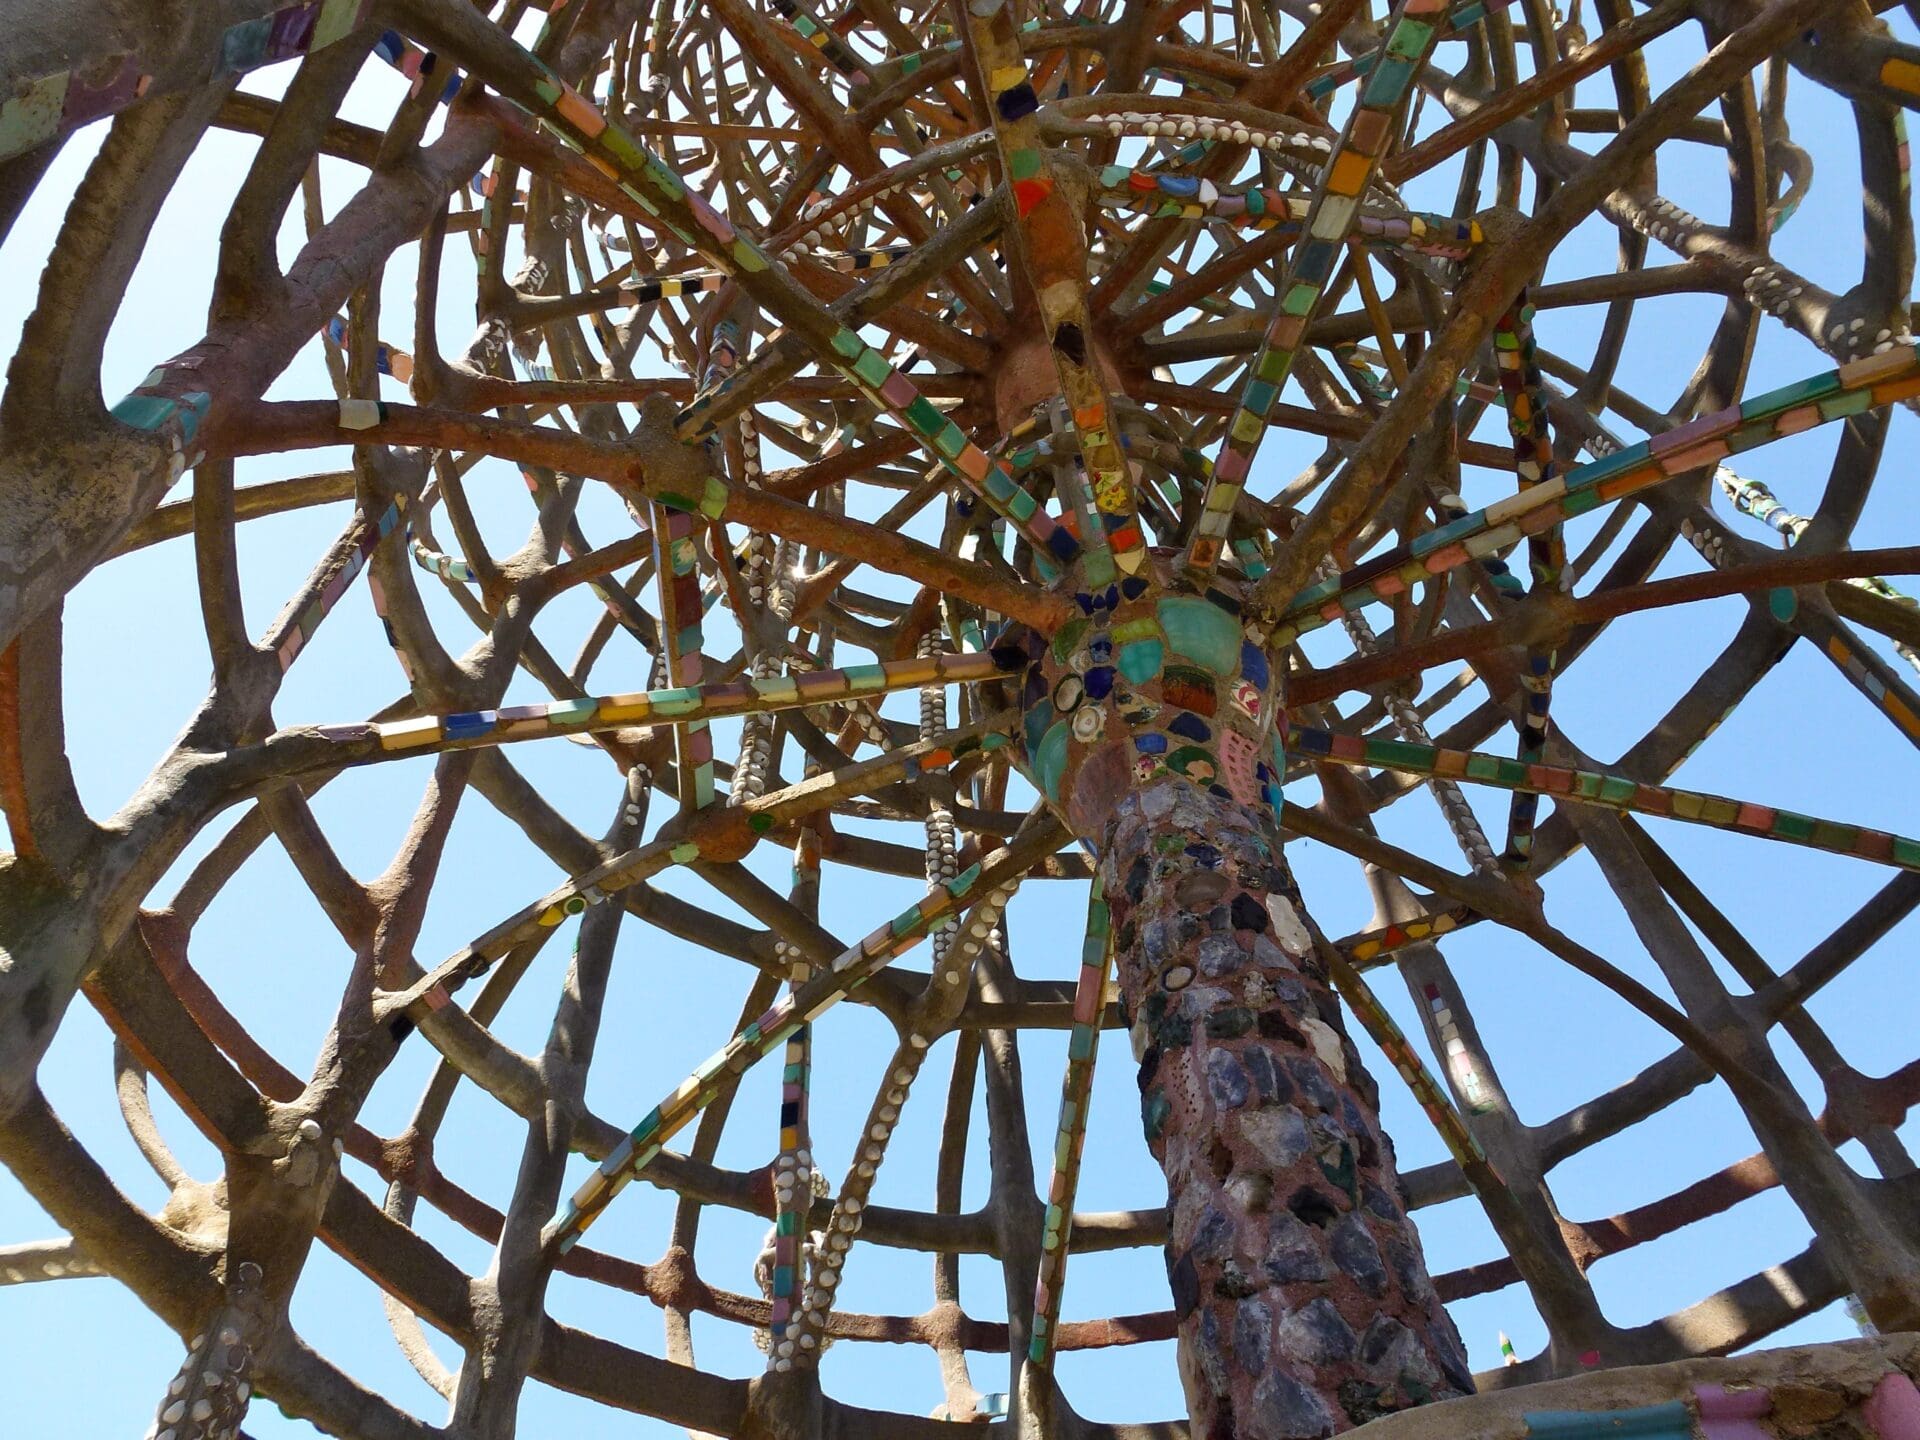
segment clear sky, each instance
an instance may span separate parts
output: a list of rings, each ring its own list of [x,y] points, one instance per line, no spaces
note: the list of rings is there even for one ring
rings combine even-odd
[[[102,565],[66,604],[66,726],[83,799],[101,817],[124,804],[203,696],[210,664],[196,608],[191,547],[182,540]],[[1920,768],[1913,751],[1824,658],[1800,645],[1681,769],[1675,783],[1911,832]],[[0,1377],[21,1434],[138,1434],[179,1360],[178,1341],[124,1290],[96,1279],[0,1288]],[[1522,939],[1483,925],[1445,944],[1521,1117],[1538,1124],[1626,1079],[1671,1048],[1648,1022]],[[192,963],[276,1056],[304,1074],[333,1012],[349,956],[280,851],[266,845],[195,929]],[[589,1102],[599,1115],[629,1125],[729,1035],[748,976],[630,919],[623,926]],[[257,142],[214,131],[193,159],[156,225],[108,347],[102,388],[111,401],[202,333],[218,228]],[[1555,718],[1572,740],[1605,761],[1639,737],[1714,659],[1745,613],[1731,598],[1617,622],[1556,688]],[[1651,828],[1778,968],[1792,963],[1885,882],[1892,872],[1794,848],[1651,821]],[[1777,1189],[1666,1240],[1599,1263],[1591,1276],[1609,1316],[1623,1326],[1655,1319],[1803,1248],[1809,1229]],[[1596,1219],[1664,1195],[1757,1148],[1726,1091],[1716,1083],[1552,1173],[1565,1214]],[[556,868],[475,795],[456,821],[417,953],[429,965],[555,884]],[[1775,242],[1781,262],[1843,291],[1859,273],[1858,145],[1847,107],[1796,76],[1789,118],[1816,165],[1813,194]],[[315,1247],[292,1317],[306,1339],[361,1379],[435,1422],[444,1408],[395,1349],[374,1288],[324,1247]],[[279,724],[362,718],[404,689],[361,582],[348,593],[294,669],[274,708]],[[1912,1058],[1915,922],[1907,922],[1812,1003],[1857,1068],[1878,1075]],[[75,1004],[41,1074],[56,1109],[139,1202],[157,1208],[166,1194],[131,1146],[114,1108],[109,1034],[83,1001]],[[1096,1082],[1080,1208],[1144,1208],[1165,1194],[1139,1133],[1137,1094],[1123,1036],[1109,1036]],[[865,1007],[841,1006],[816,1027],[815,1154],[837,1184],[892,1037]],[[419,798],[429,760],[345,772],[313,804],[341,858],[362,878],[384,869]],[[249,630],[258,636],[352,515],[339,503],[245,524],[239,550]],[[1170,1344],[1064,1355],[1059,1370],[1071,1402],[1095,1419],[1159,1418],[1180,1410]],[[0,254],[0,351],[10,355],[63,207],[106,129],[98,124],[69,142]],[[1665,407],[1685,383],[1722,306],[1696,296],[1641,302],[1619,376],[1638,397]],[[437,1158],[453,1180],[498,1206],[510,1195],[522,1130],[466,1086],[443,1129]],[[1548,877],[1548,917],[1662,993],[1669,993],[1589,859],[1580,855]],[[925,1413],[942,1398],[930,1351],[841,1343],[823,1361],[828,1392],[873,1406]],[[894,1138],[875,1201],[929,1209],[951,1038],[936,1047]],[[1077,963],[1085,886],[1033,881],[1013,905],[1014,962],[1024,976],[1071,978]],[[577,826],[599,835],[619,798],[616,777],[599,751],[549,740],[514,748],[512,759]],[[1162,1257],[1149,1249],[1075,1258],[1065,1296],[1067,1319],[1154,1310],[1166,1304]],[[857,1310],[915,1313],[930,1304],[928,1256],[861,1245],[849,1264],[840,1299]],[[647,1302],[556,1277],[549,1301],[554,1315],[660,1354],[661,1318]],[[1803,514],[1816,507],[1839,432],[1828,427],[1739,458],[1743,467]],[[1290,851],[1314,914],[1336,936],[1364,927],[1371,907],[1355,864],[1303,842]],[[1497,1365],[1500,1330],[1530,1355],[1545,1333],[1519,1286],[1452,1306],[1476,1368]],[[921,887],[829,867],[822,920],[844,939],[863,935]],[[717,1286],[749,1293],[764,1220],[708,1208],[698,1237],[701,1273]],[[521,1434],[666,1435],[670,1428],[531,1385]],[[719,1162],[742,1170],[767,1163],[776,1145],[776,1064],[743,1082]],[[662,1252],[672,1197],[631,1185],[592,1234],[593,1245],[644,1261]],[[1920,434],[1901,411],[1857,546],[1913,542],[1903,459]],[[1494,1257],[1498,1242],[1470,1200],[1419,1214],[1434,1273]],[[1060,1031],[1023,1038],[1027,1106],[1043,1185],[1065,1046]],[[495,553],[518,546],[530,517],[512,467],[484,461],[468,484]],[[1699,145],[1662,159],[1661,188],[1711,220],[1725,218],[1724,156]],[[543,1042],[566,940],[544,953],[495,1028],[523,1052]],[[434,1058],[416,1036],[376,1088],[362,1121],[385,1135],[405,1126]],[[1444,1158],[1439,1140],[1364,1039],[1404,1170]],[[1831,367],[1809,344],[1769,323],[1754,360],[1749,394]],[[1460,868],[1432,800],[1421,791],[1379,817],[1385,837]],[[745,1377],[761,1362],[742,1330],[697,1316],[695,1342],[702,1366]],[[471,329],[469,258],[450,244],[439,331],[451,348]],[[0,1245],[49,1236],[53,1223],[0,1171]],[[1542,346],[1583,362],[1600,313],[1558,310],[1537,318]],[[1556,260],[1550,280],[1611,269],[1613,232],[1591,222]],[[374,64],[350,98],[348,118],[383,126],[405,83]],[[598,607],[578,591],[543,617],[538,633],[570,657]],[[386,272],[387,339],[407,345],[415,252],[409,246]],[[218,1157],[154,1087],[163,1130],[196,1176],[216,1176]],[[1269,495],[1318,448],[1277,432],[1262,452],[1253,488]],[[345,452],[321,451],[242,462],[240,484],[338,468]],[[469,1273],[486,1269],[487,1247],[421,1205],[421,1229]],[[596,692],[643,688],[643,653],[622,635],[594,673]],[[1005,1315],[998,1272],[972,1258],[962,1264],[965,1308],[984,1319]],[[316,344],[274,384],[273,399],[331,395]],[[589,534],[605,542],[630,524],[610,495],[593,492],[581,512]],[[1854,1334],[1837,1305],[1795,1324],[1772,1343]],[[473,639],[462,613],[422,578],[430,608],[456,654]],[[1699,51],[1691,29],[1655,47],[1655,80],[1669,79]],[[218,818],[184,855],[152,903],[159,905],[240,812]],[[1414,208],[1451,209],[1451,166],[1407,194]],[[353,192],[357,172],[332,160],[321,167],[329,215]],[[261,1439],[314,1433],[261,1404],[246,1427]],[[966,1204],[985,1197],[984,1115],[976,1112]],[[1403,987],[1383,972],[1374,985],[1411,1034],[1419,1028]],[[1004,1389],[1004,1359],[973,1356],[978,1388]],[[1491,835],[1503,833],[1505,796],[1474,797]],[[728,902],[677,874],[673,889],[730,914]],[[292,67],[257,74],[246,88],[277,95]],[[1308,649],[1321,664],[1339,653],[1337,632],[1320,632]],[[281,240],[284,261],[304,239],[297,203]],[[1783,1059],[1818,1107],[1810,1070],[1783,1044]],[[378,1177],[349,1160],[345,1180],[380,1196]],[[785,856],[760,853],[758,873],[784,885]],[[1466,494],[1477,505],[1498,494],[1483,471]],[[1582,104],[1605,104],[1604,78],[1581,87]],[[1661,574],[1702,567],[1683,546]],[[75,1384],[75,1342],[87,1345],[85,1384]],[[715,750],[726,757],[738,727],[721,724]],[[1479,436],[1502,444],[1497,415]]]

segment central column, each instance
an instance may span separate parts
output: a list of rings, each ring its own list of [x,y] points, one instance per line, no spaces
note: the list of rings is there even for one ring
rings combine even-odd
[[[1178,1324],[1179,1360],[1195,1440],[1308,1440],[1417,1404],[1473,1392],[1463,1350],[1428,1275],[1377,1111],[1377,1089],[1354,1049],[1283,855],[1280,834],[1280,682],[1240,618],[1238,586],[1223,579],[1194,594],[1135,578],[1077,597],[1083,613],[1049,638],[1029,637],[1022,703],[1022,747],[1035,780],[1096,850],[1113,919],[1122,1007],[1137,1061],[1145,1138],[1167,1177],[1170,1233],[1165,1257]]]

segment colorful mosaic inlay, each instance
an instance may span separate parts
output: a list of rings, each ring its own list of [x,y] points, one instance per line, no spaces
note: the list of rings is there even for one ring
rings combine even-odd
[[[1111,402],[1094,353],[1094,325],[1086,300],[1087,244],[1075,205],[1052,172],[1036,118],[1039,102],[1021,52],[1015,17],[1008,5],[969,6],[966,13],[968,41],[980,82],[991,99],[990,113],[999,158],[1015,201],[1019,260],[1033,288],[1063,400],[1078,442],[1099,526],[1084,525],[1081,539],[1089,553],[1086,563],[1090,583],[1105,584],[1114,574],[1137,575],[1146,561],[1146,549]]]
[[[467,944],[435,968],[421,992],[443,984],[448,988],[485,971],[515,947],[626,888],[669,867],[705,859],[727,859],[739,854],[741,826],[748,835],[759,835],[821,811],[833,803],[837,784],[880,785],[895,779],[944,770],[959,762],[1004,748],[1009,742],[992,719],[849,765],[829,776],[816,777],[740,806],[705,810],[684,836],[651,841],[567,881]]]
[[[1532,327],[1533,310],[1523,290],[1494,328],[1494,356],[1515,452],[1515,467],[1521,493],[1550,481],[1556,471],[1547,416],[1548,393],[1538,363]],[[1540,760],[1549,733],[1553,652],[1530,647],[1519,676],[1525,705],[1519,721],[1518,757],[1527,764]],[[1563,527],[1556,526],[1528,535],[1532,590],[1551,591],[1560,589],[1566,561]],[[1530,860],[1539,797],[1528,792],[1515,792],[1509,811],[1508,838],[1504,858],[1515,869],[1524,869]]]
[[[1066,1068],[1053,1153],[1053,1169],[1047,1197],[1028,1358],[1036,1366],[1050,1367],[1072,1231],[1073,1210],[1086,1134],[1087,1111],[1112,960],[1111,916],[1104,898],[1102,880],[1096,875],[1090,887],[1087,922],[1074,998]]]
[[[1624,776],[1506,759],[1482,753],[1447,749],[1396,740],[1372,739],[1289,725],[1286,743],[1299,753],[1358,767],[1386,769],[1406,774],[1438,776],[1577,801],[1631,813],[1678,820],[1824,850],[1910,870],[1920,870],[1920,840],[1812,817],[1754,802],[1638,782]]]
[[[799,1299],[804,1230],[814,1196],[809,1105],[811,1084],[812,1026],[803,1022],[786,1038],[781,1079],[778,1148],[774,1163],[775,1225],[769,1332],[774,1347],[786,1336]],[[820,871],[819,836],[812,826],[801,826],[795,842],[791,898],[808,914],[816,910]],[[811,966],[789,947],[790,983],[795,994],[811,976]]]
[[[1442,24],[1443,0],[1399,0],[1389,23],[1387,43],[1368,77],[1312,199],[1303,240],[1293,248],[1273,313],[1236,412],[1217,454],[1203,507],[1185,556],[1187,565],[1202,575],[1213,571],[1225,545],[1235,505],[1246,484],[1268,420],[1319,307],[1341,250],[1357,220],[1361,198],[1374,179],[1415,76],[1428,57]]]
[[[774,0],[774,10],[784,18],[799,37],[821,53],[839,74],[854,84],[865,84],[869,78],[864,61],[829,27],[820,23],[806,8],[795,0]]]
[[[411,382],[414,370],[412,355],[380,340],[375,347],[375,364],[377,373],[390,376],[403,383]],[[347,342],[347,318],[338,314],[327,324],[326,335],[336,346],[344,348]]]
[[[123,53],[116,68],[101,77],[70,71],[53,72],[16,85],[12,95],[0,103],[0,161],[25,152],[51,139],[124,110],[146,97],[155,78],[141,67],[139,57]],[[359,28],[375,8],[372,0],[299,0],[270,14],[232,26],[222,35],[210,69],[217,75],[240,74],[327,48]],[[412,81],[415,93],[436,74],[436,57],[388,29],[375,41],[374,54]],[[459,92],[460,76],[453,72],[444,83],[437,99],[444,104]]]
[[[1392,58],[1393,52],[1390,35],[1388,45],[1333,65],[1309,81],[1305,88],[1309,97],[1316,100],[1323,99],[1346,83],[1369,76],[1384,58]],[[1490,14],[1507,8],[1515,0],[1467,0],[1451,7],[1439,29],[1438,39],[1443,40],[1459,37]]]
[[[285,625],[275,653],[281,670],[285,673],[322,621],[362,571],[380,543],[399,526],[401,514],[400,503],[397,497],[375,521],[360,521],[357,537],[346,552],[338,556],[330,575],[295,618]],[[376,608],[383,608],[376,600]]]
[[[642,1119],[571,1198],[548,1235],[563,1253],[574,1245],[614,1196],[658,1154],[667,1141],[713,1099],[727,1076],[740,1074],[784,1042],[795,1028],[814,1019],[900,955],[916,946],[931,928],[948,918],[981,887],[983,867],[975,864],[842,953],[827,970],[772,1006],[693,1072]]]
[[[871,401],[893,414],[930,448],[941,466],[954,474],[1056,566],[1070,562],[1080,554],[1080,543],[1021,487],[1005,463],[988,456],[960,427],[929,401],[877,351],[852,330],[843,328],[834,336],[833,349],[842,362],[840,369]]]
[[[995,678],[1005,673],[992,652],[944,654],[820,671],[777,675],[531,705],[382,722],[356,722],[315,726],[312,733],[341,744],[374,740],[380,753],[397,755],[657,724],[704,725],[710,718],[835,703],[933,684],[966,683]]]
[[[1277,646],[1375,600],[1386,600],[1427,579],[1472,560],[1484,558],[1573,517],[1766,442],[1920,394],[1920,359],[1913,346],[1903,345],[1761,395],[1630,446],[1461,517],[1300,592],[1282,614],[1269,640]]]
[[[1392,1064],[1441,1137],[1455,1161],[1480,1183],[1500,1184],[1480,1146],[1394,1020],[1358,973],[1337,955],[1329,963],[1330,974],[1345,1001]]]
[[[1480,916],[1464,904],[1457,904],[1433,912],[1419,919],[1393,923],[1346,937],[1334,943],[1336,949],[1358,969],[1369,969],[1386,962],[1398,951],[1410,945],[1434,939],[1480,920]],[[1286,812],[1282,813],[1282,824],[1286,825]]]
[[[833,323],[778,269],[778,261],[710,206],[650,149],[561,80],[533,55],[522,52],[519,59],[534,72],[532,86],[545,120],[566,137],[655,223],[713,260],[724,273],[776,310],[790,310],[827,326]],[[866,397],[922,441],[944,468],[1004,514],[1043,552],[1064,563],[1078,554],[1080,544],[1032,501],[1011,478],[854,329],[840,326],[822,335],[836,370]],[[686,505],[720,519],[726,487],[715,479],[712,493]],[[697,403],[681,416],[680,428],[693,441],[708,433]],[[757,285],[756,278],[773,282],[777,289]]]
[[[668,677],[676,689],[697,689],[704,677],[703,635],[694,515],[656,503],[652,507],[652,531],[660,605],[661,632]],[[715,795],[712,736],[706,719],[695,716],[676,721],[675,736],[682,810],[698,810],[712,803]]]
[[[1155,169],[1115,166],[1103,167],[1098,177],[1102,202],[1158,219],[1223,220],[1254,231],[1278,230],[1296,236],[1303,233],[1313,201],[1307,196],[1259,186],[1236,190],[1222,188],[1206,178]],[[1477,222],[1421,213],[1394,215],[1360,211],[1354,220],[1353,237],[1372,243],[1442,259],[1465,260],[1485,239]]]
[[[1007,636],[993,648],[1007,666],[1029,663],[1021,695],[1023,754],[1040,791],[1060,806],[1080,834],[1098,835],[1121,797],[1168,774],[1183,777],[1215,797],[1276,814],[1280,805],[1280,758],[1276,752],[1277,680],[1264,650],[1245,639],[1238,597],[1225,580],[1199,593],[1149,592],[1144,581],[1130,577],[1075,597],[1082,612],[1049,638],[1024,633]]]

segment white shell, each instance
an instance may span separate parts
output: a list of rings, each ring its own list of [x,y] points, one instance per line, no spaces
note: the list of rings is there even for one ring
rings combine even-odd
[[[1273,924],[1276,941],[1287,954],[1296,959],[1304,957],[1312,951],[1311,936],[1293,905],[1283,896],[1277,893],[1269,893],[1266,901],[1268,913]]]

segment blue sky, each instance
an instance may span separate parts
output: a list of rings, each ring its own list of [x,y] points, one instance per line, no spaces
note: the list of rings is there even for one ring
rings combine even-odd
[[[178,541],[105,564],[69,597],[65,720],[82,796],[98,816],[124,803],[204,695],[209,664],[194,597],[191,547]],[[1675,783],[1909,831],[1920,760],[1828,662],[1800,645],[1682,768]],[[1671,1047],[1653,1026],[1522,939],[1483,925],[1445,945],[1521,1117],[1537,1124],[1631,1076]],[[23,1433],[138,1433],[178,1360],[178,1342],[129,1295],[105,1280],[0,1288],[1,1374]],[[196,928],[191,960],[229,1006],[297,1073],[310,1066],[349,958],[282,853],[266,846]],[[623,927],[589,1104],[608,1119],[629,1124],[727,1037],[749,977],[631,920]],[[110,401],[200,335],[215,255],[211,216],[224,215],[256,142],[219,131],[208,137],[163,211],[108,346],[102,386]],[[1731,598],[1617,622],[1556,688],[1555,719],[1588,752],[1610,761],[1682,694],[1735,631],[1745,607]],[[1655,821],[1650,827],[1778,967],[1793,963],[1892,873],[1819,854]],[[1609,1316],[1623,1326],[1653,1319],[1803,1248],[1810,1232],[1775,1190],[1666,1240],[1599,1263],[1591,1276]],[[1717,1084],[1554,1170],[1551,1183],[1567,1215],[1593,1219],[1653,1200],[1757,1148],[1725,1090]],[[475,795],[456,821],[417,953],[429,965],[552,886],[559,872]],[[1858,276],[1858,170],[1848,109],[1796,76],[1790,118],[1816,165],[1813,195],[1774,245],[1781,261],[1840,291]],[[375,1289],[325,1248],[315,1248],[293,1315],[304,1337],[365,1382],[436,1422],[443,1407],[393,1347]],[[361,718],[404,688],[361,583],[350,591],[295,667],[274,708],[280,724]],[[1911,920],[1815,999],[1811,1007],[1858,1069],[1877,1075],[1912,1058]],[[143,1205],[165,1199],[115,1114],[108,1032],[80,1002],[45,1062],[42,1082],[61,1115]],[[814,1124],[818,1159],[837,1183],[892,1038],[877,1016],[846,1005],[817,1026]],[[1096,1081],[1081,1209],[1148,1207],[1165,1193],[1139,1134],[1136,1092],[1122,1037],[1110,1036]],[[362,878],[383,869],[405,829],[431,764],[412,760],[343,774],[314,803],[341,858]],[[351,516],[339,503],[243,525],[239,552],[249,631],[258,636]],[[1066,1354],[1059,1369],[1072,1403],[1095,1419],[1163,1417],[1180,1409],[1170,1345]],[[1665,406],[1685,382],[1722,307],[1695,296],[1642,302],[1620,374],[1640,398]],[[98,125],[69,142],[0,255],[0,350],[10,353],[65,201],[105,131]],[[449,1177],[498,1206],[510,1194],[521,1129],[467,1087],[453,1105],[437,1153]],[[1548,917],[1663,994],[1668,992],[1588,858],[1579,855],[1548,878]],[[941,1399],[931,1352],[841,1343],[823,1361],[829,1393],[922,1414]],[[895,1135],[875,1201],[928,1208],[952,1039],[937,1045]],[[1014,960],[1023,975],[1070,978],[1076,965],[1085,887],[1033,881],[1013,903]],[[551,740],[513,748],[512,759],[581,830],[601,833],[619,792],[599,752]],[[1161,1256],[1150,1250],[1076,1257],[1065,1296],[1067,1319],[1160,1308],[1166,1291]],[[915,1313],[930,1304],[930,1257],[863,1245],[849,1263],[841,1302],[857,1310]],[[1743,467],[1803,514],[1815,508],[1839,432],[1825,428],[1741,457]],[[661,1320],[647,1302],[557,1278],[549,1300],[554,1315],[659,1354]],[[1290,852],[1315,916],[1334,935],[1363,927],[1371,907],[1355,864],[1304,842]],[[1522,1288],[1452,1307],[1476,1367],[1496,1365],[1499,1330],[1528,1355],[1545,1337]],[[829,867],[822,919],[850,939],[899,909],[919,885]],[[764,1221],[709,1208],[700,1230],[701,1272],[716,1286],[749,1293]],[[777,1070],[764,1065],[743,1083],[719,1162],[742,1170],[766,1163],[776,1142]],[[592,1234],[593,1245],[645,1261],[660,1255],[673,1199],[645,1184],[630,1187]],[[609,1436],[664,1436],[670,1428],[531,1385],[521,1433],[538,1437],[577,1423]],[[1494,1257],[1498,1242],[1470,1200],[1418,1216],[1435,1273]],[[567,946],[564,937],[539,959],[495,1029],[523,1052],[541,1045]],[[495,553],[518,546],[530,518],[513,468],[484,461],[468,485]],[[1043,1178],[1064,1054],[1063,1033],[1023,1039],[1027,1109]],[[1887,471],[1854,537],[1860,547],[1913,541],[1897,473],[1916,419],[1895,415]],[[1685,145],[1662,160],[1661,185],[1711,221],[1725,216],[1724,156]],[[378,1085],[362,1121],[389,1135],[404,1126],[431,1069],[432,1051],[416,1039]],[[1403,1170],[1443,1158],[1440,1143],[1384,1065],[1374,1065]],[[1380,816],[1383,835],[1457,868],[1457,853],[1424,791]],[[1755,356],[1749,393],[1830,367],[1808,343],[1770,326]],[[761,1358],[737,1328],[696,1317],[696,1354],[706,1368],[745,1377]],[[0,1244],[42,1238],[54,1227],[11,1179],[0,1173]],[[1538,317],[1541,344],[1577,360],[1590,351],[1599,312],[1559,310]],[[451,347],[472,327],[468,258],[451,245],[439,329]],[[1549,279],[1611,268],[1612,230],[1593,221],[1572,237]],[[568,658],[599,607],[578,591],[544,614],[537,632]],[[1253,486],[1271,494],[1318,449],[1277,432],[1263,449]],[[406,345],[415,252],[409,246],[386,272],[387,339]],[[215,1176],[218,1157],[155,1089],[163,1130],[196,1176]],[[617,636],[593,677],[596,692],[642,688],[646,672],[639,648]],[[353,93],[348,118],[383,125],[404,83],[374,66]],[[421,1229],[470,1273],[486,1268],[486,1246],[421,1206]],[[338,468],[344,451],[243,461],[241,484]],[[984,1319],[1004,1316],[998,1271],[971,1258],[962,1264],[965,1308]],[[331,394],[315,345],[274,384],[273,399]],[[629,525],[610,495],[594,491],[581,510],[589,534],[604,542]],[[1682,31],[1654,48],[1655,80],[1669,79],[1697,53],[1696,31]],[[1795,1324],[1774,1343],[1853,1334],[1838,1305]],[[473,634],[454,604],[423,580],[430,610],[456,653]],[[156,905],[233,821],[236,811],[210,825],[159,890]],[[985,1196],[984,1114],[975,1113],[966,1205]],[[1451,208],[1451,168],[1408,192],[1415,208]],[[332,161],[321,167],[328,214],[352,194],[355,172]],[[247,1425],[261,1439],[314,1433],[261,1405]],[[1384,972],[1374,982],[1410,1034],[1419,1029],[1403,988]],[[1003,1389],[1004,1360],[973,1356],[978,1388]],[[64,1384],[79,1335],[93,1356],[85,1386]],[[1505,796],[1474,797],[1490,834],[1503,833]],[[678,874],[672,889],[729,914],[729,903]],[[1320,632],[1308,647],[1320,664],[1340,653],[1338,632]],[[247,88],[277,95],[291,69],[257,74]],[[755,869],[782,885],[786,857],[761,852]],[[1470,503],[1496,498],[1498,476],[1471,477]],[[1818,1104],[1807,1065],[1783,1043],[1783,1059]],[[303,240],[297,206],[281,241],[285,261]],[[378,1179],[351,1161],[346,1178],[379,1196]],[[1684,549],[1660,573],[1701,568]],[[1605,103],[1600,81],[1582,87],[1582,103]]]

